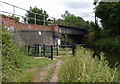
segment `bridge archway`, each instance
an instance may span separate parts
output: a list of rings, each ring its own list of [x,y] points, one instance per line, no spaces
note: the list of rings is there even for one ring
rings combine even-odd
[[[74,43],[78,44],[82,44],[83,42],[83,35],[68,35],[68,43],[70,44],[74,44]]]
[[[61,44],[64,45],[71,44],[69,45],[76,43],[77,44],[81,44],[85,41],[83,41],[84,35],[71,35],[63,34],[61,40]]]
[[[58,31],[60,35],[61,33],[61,38],[60,36],[61,40],[61,44],[64,45],[71,44],[75,44],[73,43],[79,44],[83,43],[84,34],[85,36],[87,34],[87,30],[85,29],[73,27],[66,26],[58,25]]]

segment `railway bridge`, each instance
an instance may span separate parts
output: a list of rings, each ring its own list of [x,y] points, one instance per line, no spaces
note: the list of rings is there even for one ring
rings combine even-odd
[[[20,23],[15,21],[15,19],[4,15],[2,15],[1,17],[0,15],[0,19],[2,23],[0,24],[2,24],[10,29],[12,29],[16,30],[15,33],[15,38],[16,38],[15,40],[21,45],[33,45],[37,44],[42,45],[59,45],[64,44],[62,45],[66,44],[66,45],[75,43],[79,44],[77,43],[82,43],[83,41],[83,37],[86,33],[87,35],[87,30],[85,29],[73,27],[66,26],[60,25],[54,24],[56,25],[49,25],[45,26],[41,25],[29,24]]]
[[[61,33],[61,37],[60,37],[62,45],[63,44],[70,44],[77,43],[75,44],[83,43],[83,36],[87,34],[87,30],[85,29],[73,27],[68,26],[58,25],[58,29],[59,27],[58,31],[60,35]]]

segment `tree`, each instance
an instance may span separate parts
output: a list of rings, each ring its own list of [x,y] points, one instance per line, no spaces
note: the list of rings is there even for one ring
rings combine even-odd
[[[76,16],[73,14],[69,13],[69,11],[65,11],[65,13],[61,15],[63,18],[64,19],[59,19],[57,22],[58,24],[63,25],[75,27],[88,29],[89,27],[89,22],[82,19],[84,18],[77,16]]]
[[[10,16],[10,17],[14,18],[16,22],[20,22],[20,17],[18,17],[14,15]]]
[[[28,12],[27,10],[27,14],[24,16],[26,16],[26,20],[25,18],[24,21],[25,23],[26,21],[31,24],[33,24],[44,25],[44,19],[46,21],[47,21],[48,17],[48,15],[46,11],[41,8],[42,9],[40,9],[36,7],[32,8],[31,6]],[[47,23],[48,22],[45,22],[46,25]],[[35,21],[36,18],[36,23]]]
[[[102,22],[103,29],[99,28],[99,26],[94,25],[96,24],[91,23],[91,28],[92,28],[91,30],[93,31],[89,32],[89,34],[85,37],[87,37],[87,41],[86,42],[87,46],[93,47],[91,48],[98,51],[100,51],[110,53],[110,54],[113,53],[116,55],[116,53],[117,53],[119,57],[120,49],[120,25],[119,27],[120,23],[120,2],[101,2],[96,6],[95,10],[96,16],[101,19],[101,24]]]
[[[120,2],[111,2],[113,3],[109,2],[100,2],[99,5],[94,9],[96,9],[95,12],[97,17],[101,19],[102,27],[103,25],[104,31],[105,29],[107,33],[110,34],[111,37],[111,35],[116,36],[120,35],[120,25],[119,27],[120,23]]]
[[[69,11],[66,10],[64,14],[61,15],[62,19],[63,18],[67,17],[71,15],[69,12]]]

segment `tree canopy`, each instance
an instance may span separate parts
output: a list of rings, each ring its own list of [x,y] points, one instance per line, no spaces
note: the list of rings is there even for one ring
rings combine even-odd
[[[69,26],[75,27],[88,29],[89,25],[89,21],[85,21],[82,17],[76,16],[73,14],[69,13],[69,11],[65,11],[65,13],[61,15],[63,19],[59,19],[57,22],[57,24]]]
[[[27,12],[25,16],[29,19],[24,19],[25,23],[26,21],[31,24],[35,24],[35,17],[36,19],[36,24],[41,25],[43,25],[44,24],[44,21],[43,20],[47,21],[45,20],[47,20],[48,16],[47,12],[41,8],[42,9],[40,9],[36,7],[32,8],[31,6],[28,12],[27,10]],[[47,23],[46,21],[45,23],[46,25]],[[35,14],[36,12],[36,16]]]
[[[101,22],[104,29],[113,35],[120,35],[120,28],[119,30],[120,26],[119,27],[120,23],[120,2],[111,2],[113,3],[109,2],[100,2],[98,6],[96,8],[95,12],[97,17],[101,19]]]
[[[92,32],[89,32],[86,43],[86,45],[91,47],[95,50],[99,51],[113,53],[115,54],[118,53],[116,54],[120,53],[120,25],[119,27],[120,23],[120,2],[100,2],[95,8],[95,12],[97,17],[101,19],[101,24],[102,22],[103,29],[101,29],[98,27],[95,26],[97,25],[91,24],[93,25],[92,27],[92,29],[93,27]]]

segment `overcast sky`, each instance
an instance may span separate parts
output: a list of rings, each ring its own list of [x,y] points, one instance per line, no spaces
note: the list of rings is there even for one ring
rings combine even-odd
[[[91,21],[91,20],[94,21],[94,15],[93,10],[94,12],[93,8],[95,7],[93,4],[94,0],[0,0],[11,4],[12,4],[19,7],[23,8],[27,10],[29,10],[30,6],[32,7],[37,6],[38,8],[42,8],[42,9],[47,11],[47,13],[50,17],[61,18],[61,14],[64,14],[65,10],[67,10],[71,13],[77,16],[83,17],[83,19]],[[0,10],[5,10],[3,11],[11,12],[12,14],[13,10],[13,7],[6,5],[0,2]],[[26,12],[19,9],[15,9],[15,12],[16,14],[25,15]]]

